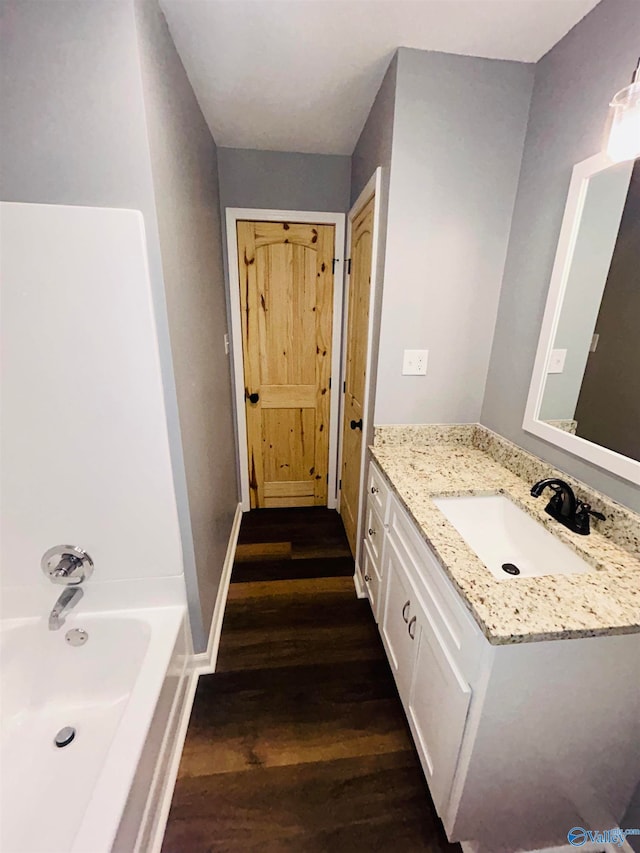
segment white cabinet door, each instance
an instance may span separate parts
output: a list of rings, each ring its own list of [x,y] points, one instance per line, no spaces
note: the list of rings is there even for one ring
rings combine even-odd
[[[419,643],[415,663],[408,710],[409,720],[434,802],[438,813],[442,816],[447,803],[463,736],[471,695],[471,688],[459,671],[446,646],[442,641],[437,632],[424,616],[419,616]]]
[[[383,556],[383,570],[385,578],[385,590],[381,631],[382,638],[403,704],[408,707],[414,664],[418,642],[416,609],[417,605],[417,597],[404,565],[393,543],[387,540]]]

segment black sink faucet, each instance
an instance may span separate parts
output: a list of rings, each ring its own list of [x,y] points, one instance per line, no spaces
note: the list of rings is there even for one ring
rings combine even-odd
[[[545,488],[550,487],[554,492],[545,509],[549,515],[569,529],[582,535],[588,535],[590,531],[590,515],[605,521],[605,516],[601,513],[592,510],[590,505],[578,500],[569,484],[557,478],[547,478],[535,483],[531,490],[531,496],[540,497]]]

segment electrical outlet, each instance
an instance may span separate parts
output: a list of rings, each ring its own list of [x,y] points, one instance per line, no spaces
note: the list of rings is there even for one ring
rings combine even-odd
[[[567,352],[567,349],[552,349],[548,365],[547,373],[552,374],[558,374],[563,373],[564,369]]]
[[[428,354],[428,350],[404,350],[402,371],[402,375],[426,375],[427,370]]]

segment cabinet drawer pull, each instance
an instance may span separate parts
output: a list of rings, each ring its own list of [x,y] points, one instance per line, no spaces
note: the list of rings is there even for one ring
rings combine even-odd
[[[376,533],[375,529],[369,527],[368,532],[370,536],[375,536],[376,534]]]
[[[405,604],[402,609],[402,616],[405,623],[408,623],[408,617],[406,614],[406,612],[410,605],[410,601],[408,600]]]
[[[412,640],[415,639],[415,628],[417,617],[413,616],[408,625],[408,633]],[[412,626],[413,628],[413,633],[412,630]]]
[[[365,582],[367,582],[367,583],[371,581],[371,576],[370,576],[367,574],[365,574],[364,577]]]
[[[376,494],[380,491],[379,490],[376,486],[372,486],[371,489],[371,494]]]

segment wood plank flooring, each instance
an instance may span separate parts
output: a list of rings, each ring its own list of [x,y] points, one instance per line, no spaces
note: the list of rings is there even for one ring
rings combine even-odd
[[[458,853],[460,846],[449,844],[433,807],[368,602],[356,599],[352,580],[353,564],[339,515],[325,508],[254,510],[243,518],[224,621],[216,674],[200,677],[163,845],[163,853],[238,853],[246,851],[313,853],[354,853],[402,849],[404,853]]]

